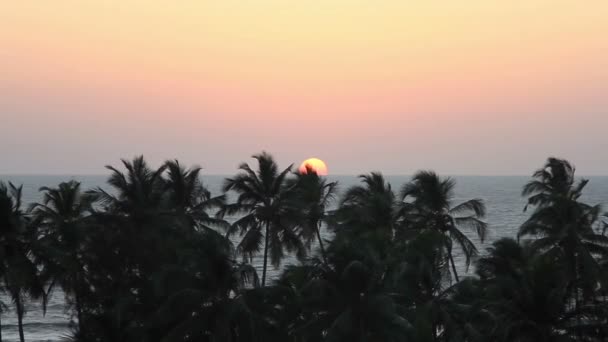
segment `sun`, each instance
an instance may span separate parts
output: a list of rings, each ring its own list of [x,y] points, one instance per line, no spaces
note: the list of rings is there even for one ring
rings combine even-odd
[[[302,174],[306,174],[307,172],[307,168],[311,169],[319,175],[324,176],[328,175],[328,170],[325,162],[317,158],[309,158],[302,162],[299,168],[299,172]]]

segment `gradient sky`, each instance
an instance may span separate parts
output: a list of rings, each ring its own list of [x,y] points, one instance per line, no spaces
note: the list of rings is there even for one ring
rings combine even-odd
[[[332,174],[350,174],[378,170],[391,174],[409,174],[418,169],[431,168],[443,174],[529,174],[551,154],[573,161],[581,174],[608,174],[608,1],[513,0],[509,1],[467,0],[309,0],[179,0],[22,0],[0,2],[0,173],[104,173],[103,165],[142,153],[155,165],[170,157],[202,165],[208,174],[233,173],[239,162],[264,149],[274,154],[282,165],[316,156],[326,161]]]

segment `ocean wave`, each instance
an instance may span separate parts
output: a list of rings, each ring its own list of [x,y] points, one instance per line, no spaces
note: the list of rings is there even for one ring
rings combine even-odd
[[[44,328],[46,329],[61,328],[65,329],[70,327],[70,322],[55,322],[51,323],[47,322],[23,322],[24,330],[30,330],[34,331],[37,329]],[[2,331],[14,329],[18,329],[18,324],[8,323],[8,324],[3,321],[2,324]]]

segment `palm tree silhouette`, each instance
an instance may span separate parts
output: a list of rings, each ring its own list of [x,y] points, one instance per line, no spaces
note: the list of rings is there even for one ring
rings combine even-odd
[[[482,242],[485,238],[487,228],[487,224],[481,220],[485,215],[485,205],[481,199],[472,199],[453,206],[455,181],[451,178],[442,179],[435,173],[431,171],[420,171],[414,175],[411,181],[403,186],[401,191],[402,207],[400,211],[406,222],[406,226],[418,229],[430,229],[442,232],[451,238],[445,240],[449,258],[454,276],[457,283],[459,279],[453,258],[451,240],[459,245],[465,255],[467,269],[470,264],[471,258],[479,254],[475,245],[460,229],[465,228],[474,230]]]
[[[230,258],[231,254],[231,244],[219,233],[205,230],[201,232],[192,232],[188,234],[188,241],[183,241],[182,248],[188,250],[192,259],[184,259],[177,265],[157,274],[154,280],[161,292],[166,293],[167,299],[157,311],[154,328],[160,328],[164,335],[162,341],[207,340],[211,335],[211,340],[235,342],[240,341],[251,341],[254,333],[252,327],[253,318],[243,297],[245,289],[258,286],[257,274],[252,266],[233,262]]]
[[[38,275],[37,266],[30,257],[33,242],[36,237],[29,223],[29,218],[22,208],[22,186],[17,187],[11,183],[7,185],[0,181],[0,273],[4,287],[14,302],[17,311],[18,327],[20,341],[24,342],[23,318],[26,312],[24,302],[26,298],[37,299],[42,298],[43,310],[46,310],[46,294],[41,280]]]
[[[514,239],[504,238],[495,242],[488,250],[488,254],[478,261],[477,272],[484,287],[482,300],[495,317],[497,321],[496,339],[500,341],[561,341],[598,340],[597,336],[605,335],[608,330],[603,322],[605,313],[601,307],[582,307],[573,309],[564,304],[568,295],[567,269],[547,255],[539,255],[528,245],[521,246]],[[585,322],[580,318],[585,316]]]
[[[296,253],[301,259],[305,254],[305,248],[296,233],[293,224],[289,219],[295,209],[289,205],[290,192],[294,190],[287,187],[286,178],[291,170],[292,165],[280,172],[272,156],[265,152],[251,156],[258,162],[258,168],[256,173],[246,162],[239,166],[240,172],[235,177],[226,179],[223,188],[225,192],[232,191],[238,193],[237,202],[225,205],[219,213],[219,217],[241,213],[246,214],[234,222],[226,234],[230,236],[238,232],[242,238],[236,250],[247,259],[251,260],[254,254],[263,249],[262,287],[266,284],[267,269],[269,256],[274,266],[277,268],[284,256],[284,250]]]
[[[314,238],[318,241],[322,258],[327,264],[326,254],[323,240],[321,236],[321,227],[328,219],[330,205],[335,196],[337,188],[337,182],[329,182],[325,179],[321,177],[308,165],[306,173],[296,173],[295,178],[288,180],[288,188],[293,188],[292,197],[292,205],[298,209],[293,213],[298,216],[295,218],[299,234],[307,246],[310,247]]]
[[[529,196],[528,201],[528,205],[524,208],[526,209],[530,206],[542,207],[551,205],[555,201],[561,199],[577,200],[582,195],[582,191],[587,184],[589,180],[583,179],[576,183],[575,176],[575,168],[571,163],[566,160],[552,157],[550,157],[542,168],[536,170],[533,174],[533,179],[526,184],[522,192],[522,196]]]
[[[430,335],[433,341],[438,341],[440,331],[446,331],[445,327],[440,329],[443,319],[446,315],[445,306],[447,292],[444,288],[444,275],[449,272],[449,265],[448,260],[445,256],[446,252],[444,248],[446,236],[439,232],[431,230],[421,230],[405,239],[395,239],[391,249],[391,256],[388,263],[390,273],[388,291],[398,294],[399,302],[406,309],[404,317],[416,325],[414,340],[427,340]]]
[[[537,253],[550,255],[567,265],[571,291],[573,291],[576,305],[580,306],[579,287],[586,299],[590,299],[594,294],[601,279],[601,269],[597,257],[608,257],[608,237],[600,233],[601,228],[600,217],[602,210],[600,205],[589,205],[578,201],[588,181],[584,179],[575,184],[575,169],[570,163],[564,160],[550,157],[544,167],[533,174],[534,179],[524,186],[523,196],[529,196],[528,202],[530,206],[535,206],[535,210],[525,223],[519,228],[518,237],[536,237],[531,246]]]
[[[183,221],[175,220],[174,211],[167,204],[165,181],[162,176],[166,169],[164,165],[157,169],[150,167],[143,157],[139,156],[130,161],[122,160],[126,173],[112,166],[105,166],[112,172],[107,181],[110,190],[99,187],[87,192],[94,202],[92,216],[94,238],[102,242],[107,247],[101,248],[94,243],[88,244],[87,262],[102,271],[90,274],[99,296],[112,294],[117,300],[89,304],[97,308],[91,325],[100,327],[96,331],[117,340],[129,340],[137,329],[132,328],[146,318],[150,310],[158,305],[158,299],[155,295],[149,280],[176,256],[174,248],[179,248],[178,240],[184,226]],[[108,284],[108,277],[113,280]]]
[[[203,184],[200,177],[201,168],[197,166],[187,169],[180,165],[179,161],[173,160],[165,162],[166,176],[164,183],[165,188],[164,190],[167,201],[166,205],[172,210],[176,220],[184,220],[187,227],[194,229],[212,230],[215,228],[228,229],[229,225],[226,221],[214,217],[211,213],[218,210],[225,204],[225,195],[212,196],[210,192]]]
[[[95,201],[104,206],[107,211],[124,216],[129,216],[135,222],[142,224],[152,216],[159,213],[162,204],[163,196],[163,180],[162,175],[166,167],[164,166],[156,170],[149,167],[143,156],[139,156],[130,161],[123,159],[122,162],[128,173],[126,174],[112,166],[106,166],[112,173],[107,182],[113,190],[114,194],[110,193],[99,187],[88,192],[88,193]]]
[[[312,268],[305,266],[294,267],[285,272],[284,277],[299,291],[300,301],[295,304],[304,307],[293,330],[293,334],[307,341],[316,341],[321,339],[325,341],[400,341],[406,339],[411,328],[410,324],[403,316],[404,309],[385,288],[384,268],[379,260],[371,264],[357,260],[352,260],[344,265],[334,264],[329,257],[330,264]],[[307,274],[299,275],[300,269],[304,270]]]
[[[38,256],[44,266],[43,271],[43,278],[51,284],[46,292],[51,292],[56,284],[60,285],[66,297],[66,302],[73,305],[78,319],[78,333],[86,337],[82,302],[87,286],[85,279],[85,268],[83,259],[85,251],[85,243],[88,239],[86,220],[90,211],[91,200],[81,192],[81,183],[74,181],[59,183],[57,188],[43,187],[39,190],[44,193],[42,203],[34,203],[30,209],[34,217],[33,221],[37,228],[39,239],[36,243],[42,248]]]
[[[392,237],[398,220],[395,209],[395,195],[390,185],[385,179],[381,173],[373,172],[359,177],[363,184],[354,186],[348,189],[341,199],[339,208],[334,215],[338,225],[346,229],[350,229],[359,230],[364,233],[370,231],[375,231],[384,234],[389,237]]]

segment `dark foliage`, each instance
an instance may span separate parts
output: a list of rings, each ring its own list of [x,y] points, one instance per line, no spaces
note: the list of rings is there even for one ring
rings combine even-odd
[[[0,287],[14,303],[0,303],[0,310],[15,308],[22,342],[26,316],[24,300],[40,300],[44,306],[55,288],[62,289],[73,318],[72,341],[144,342],[201,341],[205,342],[438,341],[608,341],[608,240],[601,207],[579,201],[587,180],[577,182],[572,164],[552,157],[524,188],[532,214],[520,228],[517,239],[499,239],[483,254],[471,239],[474,234],[482,241],[486,235],[485,206],[480,198],[453,204],[455,180],[427,171],[418,172],[397,196],[380,172],[361,176],[361,184],[346,190],[333,209],[337,186],[309,170],[304,174],[291,174],[291,167],[281,170],[269,153],[255,154],[256,169],[242,163],[238,174],[226,180],[223,194],[213,197],[201,180],[199,167],[184,168],[178,161],[169,161],[156,170],[141,157],[123,161],[123,170],[109,166],[108,187],[84,191],[75,180],[40,189],[43,199],[25,211],[21,202],[21,187],[0,183]],[[300,264],[284,268],[279,278],[271,279],[267,274],[268,262],[277,268],[288,252],[300,257]],[[452,254],[462,251],[467,265],[474,261],[475,273],[459,277]],[[261,282],[251,262],[254,256],[263,259]]]

